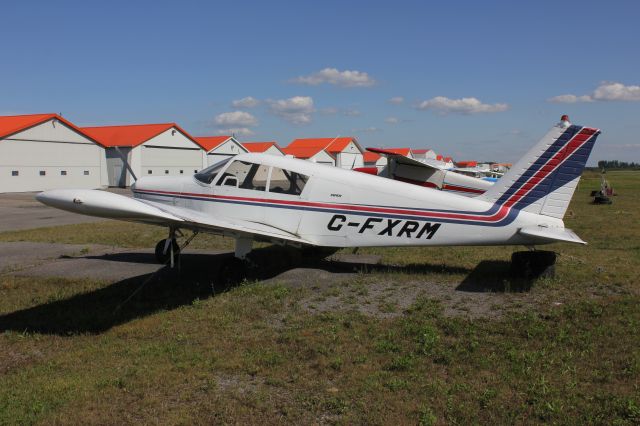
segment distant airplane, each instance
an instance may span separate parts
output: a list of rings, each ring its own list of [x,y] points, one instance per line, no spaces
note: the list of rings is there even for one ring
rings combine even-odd
[[[388,157],[387,165],[378,175],[420,186],[439,189],[443,191],[452,192],[469,197],[473,197],[482,194],[492,186],[493,182],[459,173],[452,169],[447,169],[441,161],[427,159],[423,160],[417,160],[389,150],[378,148],[367,148],[367,150]],[[377,168],[359,168],[354,170],[373,174],[377,172]]]
[[[235,261],[223,267],[223,273],[236,273],[246,267],[245,257],[251,252],[253,240],[298,246],[335,248],[354,247],[497,245],[518,245],[533,246],[560,241],[585,244],[575,233],[564,227],[563,217],[600,130],[574,125],[564,116],[521,160],[483,194],[471,198],[384,178],[295,159],[262,154],[247,153],[211,166],[192,176],[184,177],[142,177],[132,187],[134,199],[100,190],[52,190],[38,194],[37,199],[46,205],[87,215],[158,225],[169,228],[168,238],[157,243],[156,252],[159,261],[172,263],[180,248],[175,241],[180,229],[230,236],[235,239]]]

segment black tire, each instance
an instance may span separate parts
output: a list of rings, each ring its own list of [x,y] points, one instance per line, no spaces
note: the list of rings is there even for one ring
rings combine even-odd
[[[164,249],[167,239],[163,239],[158,242],[155,248],[155,256],[157,261],[162,264],[166,264],[169,262],[171,254],[170,249],[164,254]],[[179,253],[179,246],[174,239],[172,243],[173,245],[174,259]]]
[[[512,276],[519,278],[531,279],[544,278],[551,278],[555,276],[556,253],[549,251],[525,251],[521,252],[516,252],[512,254],[511,271]]]

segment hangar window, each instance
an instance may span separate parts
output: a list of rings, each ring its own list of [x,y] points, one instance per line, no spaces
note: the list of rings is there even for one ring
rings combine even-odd
[[[41,176],[45,176],[46,175],[46,171],[41,171],[43,170],[39,171],[39,175]]]
[[[165,170],[165,174],[169,174],[169,170]]]
[[[88,170],[85,170],[84,173],[85,176],[90,174]]]
[[[308,180],[308,176],[294,172],[274,167],[273,166],[269,187],[269,192],[289,194],[292,195],[300,195]]]
[[[11,175],[14,176],[19,176],[19,171],[15,170],[11,172]]]
[[[67,175],[67,171],[63,170],[61,170],[60,174],[62,175],[60,176],[65,176]]]
[[[152,174],[152,170],[148,170],[148,174]]]
[[[181,169],[179,173],[182,174],[185,172],[182,170]]]

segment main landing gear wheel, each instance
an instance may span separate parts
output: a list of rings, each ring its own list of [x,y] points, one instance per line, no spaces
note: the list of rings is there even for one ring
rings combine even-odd
[[[553,278],[555,274],[556,253],[551,251],[524,251],[520,252],[516,252],[512,254],[511,271],[512,275],[519,278],[531,279],[544,278]]]
[[[162,264],[166,264],[170,260],[171,254],[171,249],[170,245],[165,252],[165,248],[167,243],[167,239],[163,239],[158,242],[155,248],[155,256],[158,262]],[[174,238],[172,241],[173,248],[174,258],[179,254],[180,248],[178,244]]]

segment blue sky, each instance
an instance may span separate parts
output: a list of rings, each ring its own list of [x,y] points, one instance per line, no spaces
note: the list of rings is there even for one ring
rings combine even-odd
[[[457,159],[514,161],[566,112],[574,122],[604,129],[589,163],[602,159],[640,160],[640,3],[634,1],[588,2],[464,2],[278,1],[264,2],[120,1],[37,2],[22,1],[4,4],[0,36],[4,60],[0,69],[0,114],[59,112],[78,125],[94,125],[175,121],[195,136],[235,131],[240,140],[276,140],[284,146],[297,137],[357,136],[364,146],[431,148]]]

